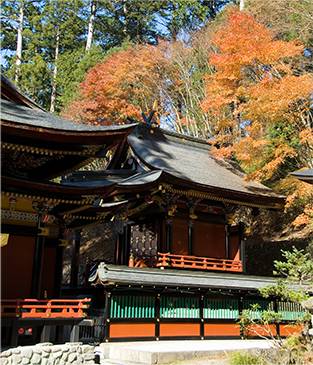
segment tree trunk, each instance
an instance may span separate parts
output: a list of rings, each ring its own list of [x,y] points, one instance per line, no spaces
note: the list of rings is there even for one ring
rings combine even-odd
[[[85,50],[88,52],[90,50],[92,43],[94,31],[94,24],[96,13],[96,0],[91,0],[90,3],[90,14],[88,28],[88,33],[87,37],[86,46]]]
[[[244,0],[240,0],[239,9],[241,11],[243,11],[245,6],[245,1]]]
[[[22,34],[23,30],[24,10],[24,1],[22,0],[20,2],[19,16],[17,34],[17,40],[16,55],[16,59],[15,63],[16,67],[15,72],[15,83],[18,84],[20,76],[21,69],[22,51]]]
[[[59,50],[60,32],[59,27],[57,27],[56,34],[55,56],[54,61],[54,65],[52,83],[51,101],[50,108],[50,112],[55,112],[56,97],[57,91],[57,71],[58,71],[57,67],[57,63],[59,55]]]
[[[127,16],[128,18],[128,12],[127,7],[126,0],[123,0],[123,11],[124,19],[123,32],[125,36],[127,36],[128,26],[128,21]]]

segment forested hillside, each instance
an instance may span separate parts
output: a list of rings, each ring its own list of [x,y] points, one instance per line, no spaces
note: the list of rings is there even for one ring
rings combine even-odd
[[[25,92],[50,111],[59,112],[77,121],[96,124],[124,123],[130,120],[142,120],[142,113],[154,112],[154,121],[164,127],[206,139],[216,156],[231,159],[247,173],[249,178],[259,180],[288,197],[284,215],[261,211],[253,231],[273,240],[309,239],[313,233],[313,187],[290,177],[289,172],[305,167],[313,167],[313,121],[312,106],[313,82],[313,2],[309,0],[262,0],[247,0],[238,2],[218,0],[196,0],[154,1],[134,0],[114,1],[106,0],[2,1],[4,71]]]

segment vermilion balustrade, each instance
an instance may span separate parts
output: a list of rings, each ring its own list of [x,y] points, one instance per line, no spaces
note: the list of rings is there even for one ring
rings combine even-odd
[[[194,256],[176,255],[169,253],[158,253],[158,260],[157,267],[164,268],[168,267],[179,268],[191,269],[208,270],[216,270],[234,272],[242,272],[242,262],[238,260],[220,259]]]
[[[12,300],[1,300],[1,316],[4,317],[36,318],[82,318],[86,316],[85,310],[88,308],[91,300],[90,298],[86,298],[82,299],[60,299],[40,300],[34,299]]]

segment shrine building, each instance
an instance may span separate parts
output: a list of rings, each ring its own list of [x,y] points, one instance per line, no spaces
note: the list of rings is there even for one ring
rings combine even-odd
[[[2,157],[2,201],[1,206],[2,234],[1,243],[2,337],[6,345],[28,344],[43,341],[59,343],[70,340],[92,342],[131,340],[201,339],[216,338],[240,338],[242,334],[238,321],[241,313],[253,304],[260,305],[253,315],[259,319],[263,310],[269,309],[282,313],[282,323],[270,326],[270,332],[284,336],[298,328],[292,325],[302,314],[300,307],[293,303],[284,302],[277,298],[261,299],[258,289],[276,282],[274,278],[248,274],[246,270],[245,235],[247,228],[237,215],[241,207],[254,212],[260,209],[278,210],[284,207],[284,198],[263,185],[246,179],[236,166],[213,156],[207,141],[168,131],[146,123],[100,126],[75,123],[48,113],[16,89],[10,81],[2,77],[1,99]],[[87,238],[91,231],[94,238]]]

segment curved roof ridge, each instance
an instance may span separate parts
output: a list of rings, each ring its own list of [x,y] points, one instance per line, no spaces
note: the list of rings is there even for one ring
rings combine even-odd
[[[194,142],[194,144],[199,144],[199,148],[203,148],[204,146],[208,148],[210,148],[210,144],[208,143],[208,139],[201,138],[181,133],[174,131],[169,130],[164,128],[158,128],[162,133],[169,137],[171,137],[174,139],[172,140],[177,139],[178,144],[179,142],[179,140],[183,140],[187,141]]]

